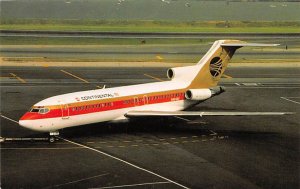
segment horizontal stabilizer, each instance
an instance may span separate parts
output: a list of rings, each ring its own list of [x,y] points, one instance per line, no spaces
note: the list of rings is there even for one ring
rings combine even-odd
[[[281,44],[270,44],[254,43],[225,43],[221,44],[221,46],[236,47],[248,47],[246,46],[255,47],[272,47],[280,45]]]
[[[129,117],[138,117],[157,116],[161,116],[159,117],[166,116],[201,116],[199,117],[206,116],[255,116],[266,115],[264,116],[273,115],[280,115],[295,114],[292,112],[208,112],[188,111],[130,111],[124,116]]]

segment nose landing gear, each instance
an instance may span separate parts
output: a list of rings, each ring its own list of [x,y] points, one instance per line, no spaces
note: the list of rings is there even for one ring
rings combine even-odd
[[[53,132],[49,132],[49,138],[48,139],[50,143],[53,143],[59,139],[55,136],[59,136],[59,131],[51,131]]]

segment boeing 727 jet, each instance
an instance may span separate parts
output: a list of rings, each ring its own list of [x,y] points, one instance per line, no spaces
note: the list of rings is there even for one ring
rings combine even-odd
[[[187,109],[224,92],[224,88],[217,85],[228,64],[237,49],[247,46],[257,46],[261,47],[274,46],[278,44],[266,44],[248,43],[237,40],[219,40],[214,42],[212,46],[209,50],[197,64],[190,66],[172,68],[167,71],[167,75],[170,80],[166,81],[135,85],[103,89],[83,91],[54,96],[43,100],[33,105],[31,109],[22,116],[19,121],[19,125],[32,130],[45,132],[49,132],[51,143],[55,140],[53,136],[58,135],[58,131],[64,128],[95,123],[129,119],[136,117],[159,116],[229,116],[274,115],[284,115],[288,112],[246,112],[202,111],[198,112],[192,111],[184,111]]]

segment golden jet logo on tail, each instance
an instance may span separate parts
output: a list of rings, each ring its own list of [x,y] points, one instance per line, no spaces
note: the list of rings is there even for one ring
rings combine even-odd
[[[222,71],[223,66],[222,63],[222,59],[219,57],[214,57],[210,62],[210,72],[213,77],[216,77],[220,75]]]

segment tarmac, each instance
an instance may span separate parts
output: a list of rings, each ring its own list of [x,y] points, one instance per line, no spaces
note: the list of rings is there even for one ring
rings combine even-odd
[[[60,132],[60,140],[53,143],[47,143],[47,133],[40,133],[24,129],[17,124],[18,119],[35,103],[45,98],[64,93],[100,88],[104,86],[111,87],[166,80],[166,68],[148,67],[137,68],[127,67],[102,68],[98,67],[1,67],[1,188],[206,188],[217,189],[232,188],[264,188],[268,189],[291,188],[299,188],[299,163],[300,89],[300,67],[229,67],[219,85],[226,87],[226,92],[196,106],[191,110],[226,111],[267,111],[296,112],[292,115],[278,116],[263,116],[207,117],[191,119],[180,119],[175,117],[167,119],[147,119],[126,123],[102,123],[65,129]]]

